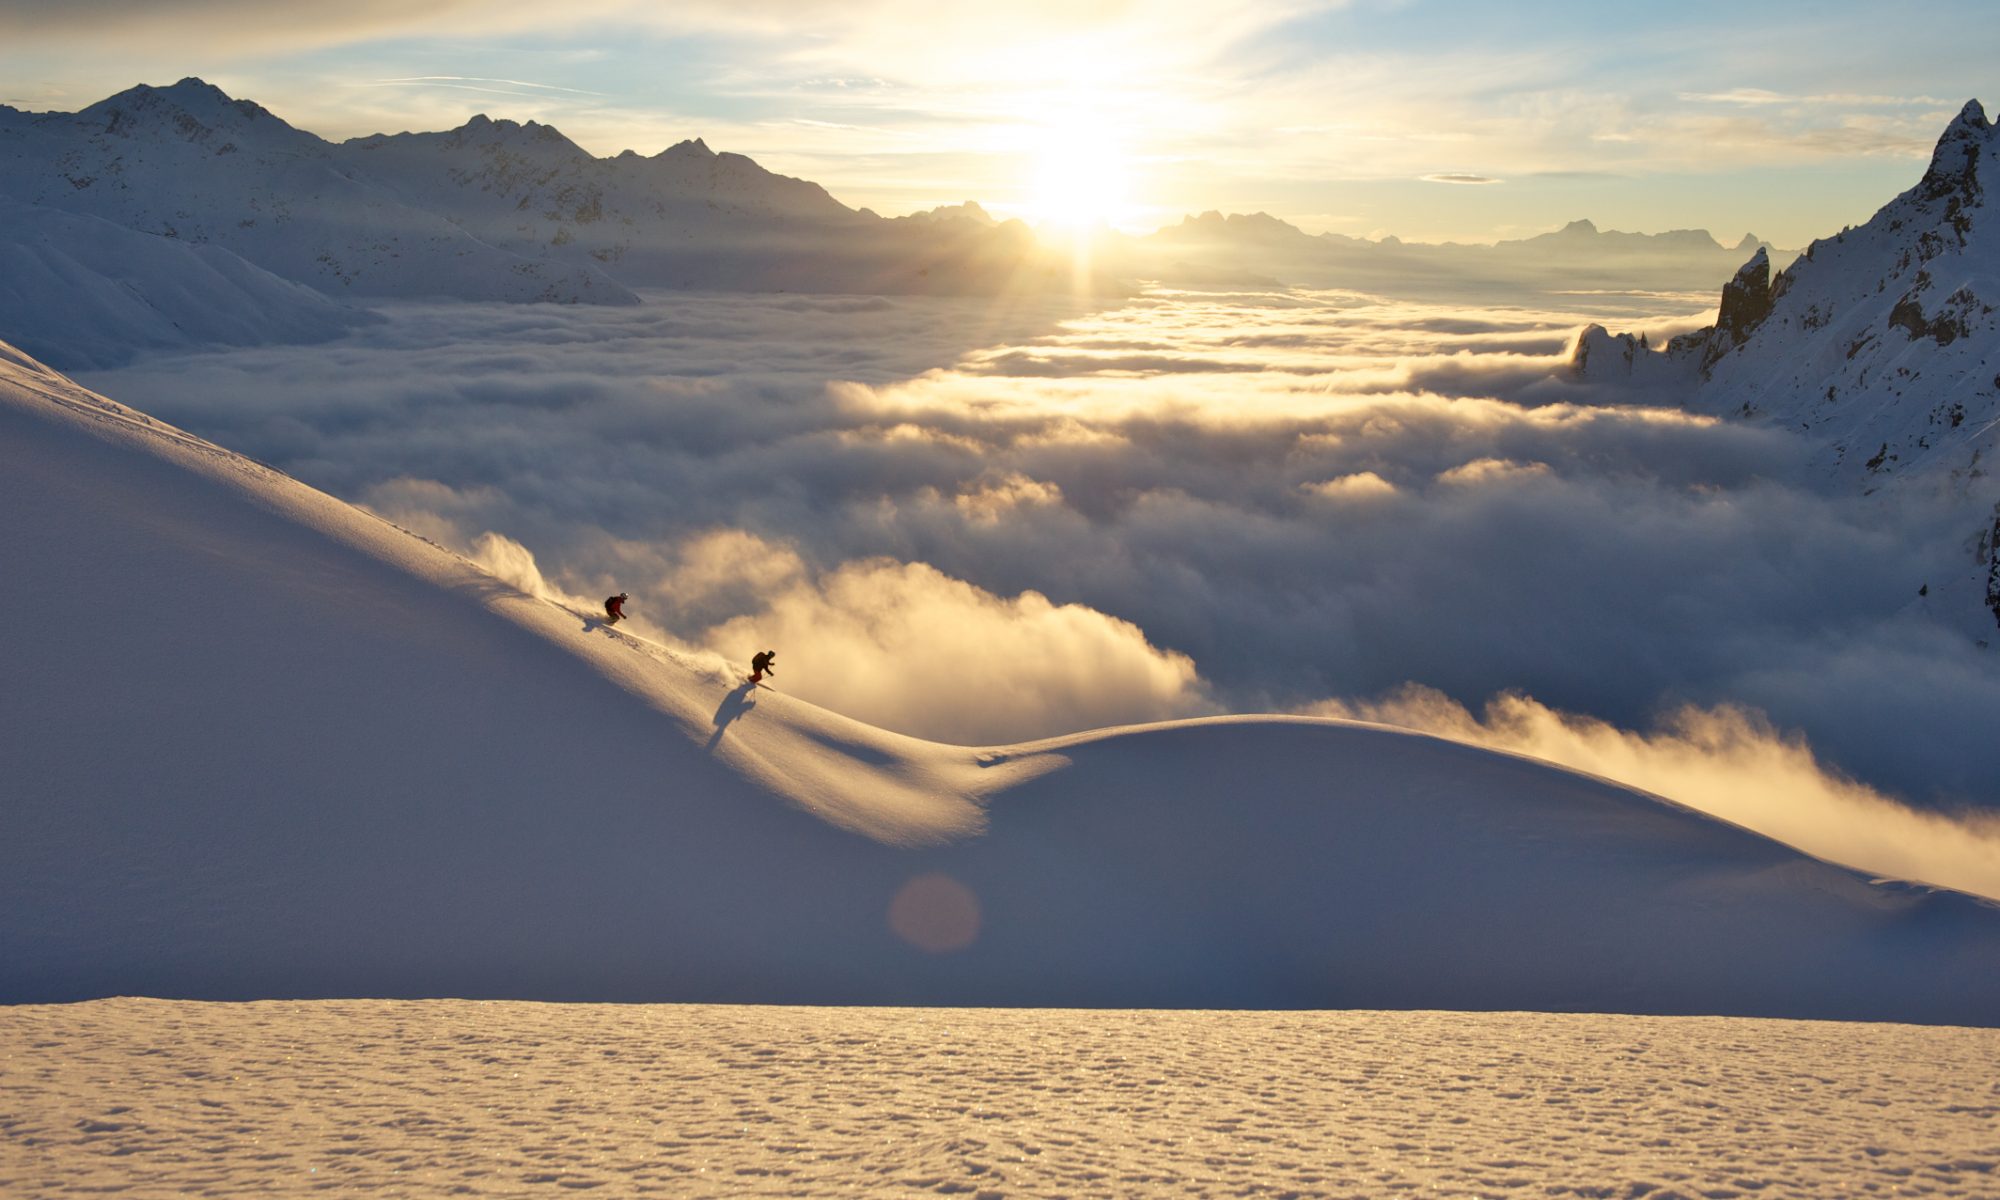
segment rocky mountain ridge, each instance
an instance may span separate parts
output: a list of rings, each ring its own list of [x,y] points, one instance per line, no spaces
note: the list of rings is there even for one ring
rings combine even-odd
[[[1723,288],[1717,323],[1653,349],[1642,337],[1589,326],[1578,338],[1571,367],[1581,378],[1681,389],[1686,407],[1715,415],[1761,420],[1803,436],[1810,469],[1837,485],[1865,490],[1931,488],[1985,513],[1967,547],[1987,609],[2000,622],[2000,486],[1990,472],[2000,440],[2000,216],[1993,213],[1987,182],[2000,159],[2000,133],[1975,99],[1945,128],[1923,177],[1862,225],[1814,242],[1796,262],[1774,275],[1762,250]]]

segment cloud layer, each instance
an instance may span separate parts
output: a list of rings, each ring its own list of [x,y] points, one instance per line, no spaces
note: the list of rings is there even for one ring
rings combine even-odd
[[[778,648],[781,685],[818,702],[924,736],[981,744],[1165,716],[1297,708],[1423,684],[1466,706],[1509,690],[1631,730],[1680,705],[1749,707],[1805,737],[1823,764],[1921,804],[2000,803],[1990,715],[2000,711],[2000,670],[1918,591],[1962,569],[1968,525],[1948,506],[1822,493],[1789,466],[1801,457],[1788,436],[1589,392],[1556,372],[1576,312],[1386,304],[1348,293],[1153,293],[1115,308],[876,298],[659,295],[631,310],[401,305],[387,323],[330,346],[157,359],[86,382],[521,575],[488,532],[519,546],[544,585],[587,602],[626,589],[647,629],[732,656]],[[1628,327],[1671,328],[1699,315],[1674,298],[1582,297],[1577,304],[1625,308]]]

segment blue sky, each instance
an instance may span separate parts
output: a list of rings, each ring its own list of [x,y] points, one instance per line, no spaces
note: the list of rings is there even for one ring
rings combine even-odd
[[[1026,0],[1007,6],[956,6],[907,0],[688,0],[673,6],[590,0],[555,6],[451,0],[379,0],[271,5],[242,0],[0,0],[0,101],[31,109],[75,109],[131,84],[199,75],[327,137],[454,126],[476,112],[552,122],[594,153],[651,152],[690,136],[825,184],[842,200],[892,214],[974,198],[1000,214],[1046,219],[1071,211],[1143,230],[1204,209],[1271,212],[1315,232],[1481,241],[1532,234],[1584,216],[1613,229],[1707,228],[1729,242],[1748,230],[1792,247],[1861,220],[1917,177],[1936,134],[1968,97],[2000,102],[1991,6],[1972,0],[1883,7],[1875,3],[1685,3],[1650,13],[1549,0],[1505,4],[1444,0],[1271,0],[1234,11],[1184,0]]]

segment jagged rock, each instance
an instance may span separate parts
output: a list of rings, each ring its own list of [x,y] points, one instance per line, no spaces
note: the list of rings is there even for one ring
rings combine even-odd
[[[1985,598],[1988,609],[1994,616],[1996,623],[2000,623],[2000,506],[1996,506],[1995,521],[1986,541],[1985,554],[1987,569]]]
[[[1704,369],[1708,368],[1727,351],[1746,342],[1770,315],[1774,306],[1769,258],[1766,250],[1759,248],[1754,255],[1722,290],[1717,322],[1703,359]]]

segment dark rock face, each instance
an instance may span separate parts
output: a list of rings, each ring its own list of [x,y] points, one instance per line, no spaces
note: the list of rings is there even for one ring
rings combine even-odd
[[[1773,293],[1768,253],[1760,249],[1722,290],[1717,323],[1704,361],[1704,367],[1734,347],[1742,345],[1771,314],[1776,298]]]
[[[1993,528],[1988,535],[1985,548],[1988,567],[1986,590],[1986,602],[1996,621],[2000,624],[2000,507],[1996,507],[1996,516]]]
[[[1900,298],[1890,315],[1889,326],[1906,330],[1913,341],[1928,338],[1944,348],[1959,339],[1972,336],[1975,325],[1995,312],[1994,306],[1985,303],[1967,285],[1951,293],[1934,315],[1926,315],[1917,297],[1930,283],[1926,274],[1920,272],[1918,288]]]

